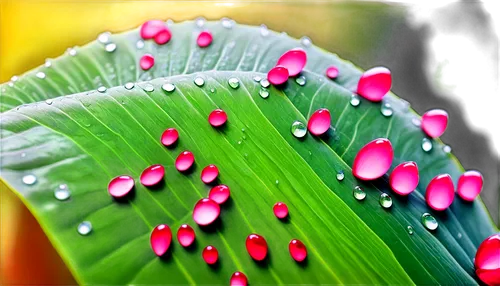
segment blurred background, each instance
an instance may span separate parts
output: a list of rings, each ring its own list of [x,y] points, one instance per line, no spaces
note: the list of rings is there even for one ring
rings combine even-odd
[[[151,18],[179,21],[187,20],[202,16],[210,20],[229,17],[240,23],[257,25],[266,24],[270,29],[286,32],[293,37],[309,36],[316,45],[333,52],[365,69],[378,65],[387,66],[393,73],[393,91],[411,103],[413,108],[420,114],[429,109],[438,107],[447,110],[450,116],[450,125],[441,140],[447,143],[466,169],[477,169],[483,173],[485,181],[482,197],[495,222],[499,224],[500,162],[500,114],[499,57],[500,5],[497,0],[483,1],[427,1],[423,0],[393,1],[229,1],[206,2],[114,1],[46,1],[0,0],[0,82],[8,81],[12,77],[44,63],[45,58],[59,56],[69,47],[84,44],[95,39],[99,33],[106,31],[119,32],[134,28]],[[0,284],[44,285],[51,284],[76,284],[32,216],[17,198],[0,183],[0,228]]]

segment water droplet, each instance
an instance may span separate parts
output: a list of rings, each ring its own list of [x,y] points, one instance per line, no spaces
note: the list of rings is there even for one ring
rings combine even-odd
[[[236,89],[239,87],[240,83],[238,79],[233,77],[228,79],[228,83],[231,88]]]
[[[110,39],[110,37],[111,33],[109,32],[104,32],[100,34],[99,34],[97,38],[97,39],[101,44],[105,44],[109,43]]]
[[[262,88],[266,88],[270,86],[270,82],[266,79],[262,79],[260,82],[260,84]]]
[[[180,244],[184,247],[189,247],[194,241],[196,236],[195,233],[194,229],[190,226],[186,224],[182,224],[179,228],[177,232],[177,237],[179,244]]]
[[[376,67],[371,69],[364,72],[361,77],[358,83],[357,89],[357,93],[363,97],[371,101],[376,102],[381,101],[384,96],[388,93],[391,87],[392,83],[391,73],[387,68],[383,67]]]
[[[427,111],[422,117],[421,126],[422,129],[429,137],[434,138],[440,137],[445,131],[448,123],[448,116],[447,112],[441,109],[435,109]]]
[[[36,176],[32,174],[29,174],[22,177],[22,182],[27,185],[32,185],[36,183],[37,182],[37,178]]]
[[[310,132],[314,135],[319,136],[327,132],[330,127],[331,121],[331,116],[329,110],[325,108],[322,108],[317,110],[310,116],[307,127],[308,127],[309,132]]]
[[[378,138],[368,143],[360,149],[355,158],[352,169],[353,175],[359,179],[366,180],[374,180],[384,175],[388,171],[391,166],[393,158],[393,150],[391,142],[385,138]]]
[[[169,42],[171,38],[171,33],[169,29],[165,27],[165,29],[163,29],[157,33],[154,37],[154,41],[159,45],[161,45],[165,44]]]
[[[217,262],[218,258],[218,251],[214,246],[208,245],[210,246],[205,247],[202,252],[202,256],[204,260],[207,264],[214,264]]]
[[[262,77],[258,76],[254,76],[253,79],[255,82],[260,82],[262,79]]]
[[[89,234],[92,230],[92,224],[88,221],[83,221],[78,225],[77,230],[79,234],[85,236]]]
[[[292,239],[289,244],[289,250],[290,254],[295,261],[300,262],[304,261],[306,259],[307,255],[307,249],[303,243],[299,240],[296,239]]]
[[[343,170],[339,170],[341,171],[338,171],[336,175],[336,179],[339,181],[342,181],[345,177],[344,171]]]
[[[428,138],[424,138],[423,137],[421,146],[423,150],[423,151],[428,152],[432,150],[433,146],[432,140],[431,142]]]
[[[24,153],[21,153],[21,158],[22,158],[26,157],[26,153],[22,152]]]
[[[45,61],[45,65],[44,63],[45,67],[47,67],[48,68],[52,66],[52,64],[51,60],[47,59]]]
[[[277,186],[279,184],[279,180],[276,180],[275,183]]]
[[[199,18],[196,18],[195,22],[197,27],[202,28],[205,24],[206,19],[202,17],[197,17]]]
[[[230,195],[230,190],[228,186],[224,185],[217,185],[210,190],[208,198],[214,201],[219,204],[224,204],[222,203],[226,202]]]
[[[183,152],[179,154],[179,155],[176,159],[175,165],[177,170],[182,172],[188,170],[193,164],[195,159],[193,154],[189,151],[183,151]]]
[[[41,79],[45,79],[46,78],[46,74],[43,72],[37,72],[36,74],[36,78],[37,77]]]
[[[140,36],[144,39],[150,39],[154,38],[157,34],[167,29],[167,27],[163,21],[159,20],[149,20],[142,24],[140,30]]]
[[[275,66],[268,72],[267,77],[268,82],[274,85],[280,85],[285,83],[288,79],[289,75],[288,71],[285,67],[281,66]],[[262,85],[264,81],[261,81],[261,86],[265,87],[267,86]]]
[[[467,201],[473,201],[478,196],[481,191],[483,187],[483,177],[481,173],[477,171],[473,170],[469,170],[462,174],[459,178],[457,188],[457,192],[459,196],[463,199]]]
[[[269,97],[269,91],[267,89],[261,88],[259,92],[259,95],[263,98],[265,99]]]
[[[395,167],[390,176],[389,181],[391,187],[393,191],[400,195],[407,195],[414,191],[418,185],[419,179],[419,173],[417,164],[414,162],[404,162]]]
[[[221,109],[215,109],[215,110],[211,112],[208,118],[209,123],[214,127],[218,127],[223,125],[226,123],[227,119],[227,114]]]
[[[129,82],[124,85],[125,89],[130,90],[134,88],[135,84],[131,82]]]
[[[227,18],[222,18],[221,21],[222,26],[227,29],[231,29],[234,25],[234,20]]]
[[[58,200],[63,201],[69,199],[71,194],[66,184],[61,184],[55,189],[54,193],[54,197]]]
[[[268,36],[270,32],[269,31],[268,27],[264,24],[260,25],[260,32],[261,36],[266,37]]]
[[[437,229],[438,225],[438,223],[436,219],[430,214],[428,213],[424,213],[421,217],[421,221],[425,228],[426,228],[429,230],[433,230]]]
[[[174,128],[168,128],[162,133],[161,140],[162,144],[166,146],[170,146],[174,144],[178,139],[179,137],[178,131]]]
[[[381,193],[381,194],[379,198],[379,202],[382,207],[387,209],[391,207],[393,203],[392,199],[389,195],[385,193]]]
[[[458,239],[461,239],[462,238],[462,234],[460,233],[458,233],[457,236]]]
[[[97,88],[97,91],[100,93],[105,93],[107,90],[107,88],[103,86],[101,86]]]
[[[246,275],[241,272],[237,272],[233,273],[230,279],[230,286],[247,286],[248,284],[248,280],[246,276]]]
[[[145,45],[144,41],[142,40],[138,40],[136,43],[136,48],[139,49],[143,49]]]
[[[152,249],[157,256],[163,256],[168,250],[170,246],[172,239],[172,234],[171,230],[169,226],[165,224],[160,224],[155,227],[151,233],[150,240],[150,244],[152,248]]]
[[[211,93],[215,93],[216,89],[214,88],[210,88],[210,91]]]
[[[414,232],[414,228],[413,227],[409,225],[408,227],[407,225],[407,230],[408,234],[412,235]]]
[[[312,44],[312,42],[310,38],[306,36],[302,36],[304,37],[301,37],[300,41],[301,45],[305,46],[306,47],[310,47]]]
[[[359,106],[360,102],[360,98],[357,95],[353,94],[352,96],[351,94],[350,104],[355,107]]]
[[[363,189],[359,186],[355,186],[353,190],[353,195],[356,200],[360,201],[365,199],[366,198],[366,194]]]
[[[261,261],[265,259],[267,255],[268,250],[268,246],[266,240],[261,236],[257,234],[252,234],[247,237],[246,242],[246,248],[249,254],[254,260]]]
[[[198,201],[195,206],[193,212],[193,220],[199,225],[205,226],[210,224],[218,218],[220,214],[220,206],[215,201],[205,198]]]
[[[198,46],[204,48],[204,47],[208,47],[212,42],[213,41],[213,37],[211,33],[208,31],[202,31],[198,36],[196,41]]]
[[[383,103],[381,107],[381,112],[383,116],[388,117],[392,116],[393,112],[393,110],[390,103]]]
[[[117,47],[118,46],[114,43],[109,43],[105,45],[105,50],[106,52],[110,52],[110,53],[115,51]]]
[[[443,147],[443,151],[446,153],[450,153],[452,149],[451,150],[451,146],[447,145],[444,145]]]
[[[326,69],[326,76],[331,79],[334,79],[338,77],[339,73],[339,72],[338,68],[334,66],[331,66]]]
[[[45,102],[47,105],[51,105],[53,102],[53,100],[51,99],[46,99]]]
[[[14,82],[10,81],[9,80],[8,85],[9,87],[13,87],[14,86]]]
[[[140,67],[144,70],[148,70],[154,66],[155,61],[154,57],[150,54],[144,54],[140,59],[140,63],[139,61]]]
[[[148,83],[144,85],[143,89],[147,92],[153,92],[154,90],[154,86],[152,84]]]
[[[203,169],[201,173],[201,179],[205,184],[209,184],[213,182],[218,176],[219,172],[218,168],[215,165],[211,164],[210,164]]]
[[[174,84],[170,83],[167,83],[162,85],[162,89],[167,92],[169,92],[169,93],[174,91],[176,87]]]
[[[305,76],[300,76],[296,78],[295,81],[298,85],[303,86],[306,84],[306,80]]]
[[[199,77],[197,77],[194,79],[194,83],[199,87],[202,87],[204,84],[205,83],[203,78]]]
[[[300,121],[294,121],[292,124],[291,128],[291,132],[293,135],[294,136],[298,138],[303,138],[307,133],[307,128],[305,124]]]
[[[276,202],[278,203],[274,204],[273,209],[274,214],[277,218],[282,219],[286,218],[288,215],[288,208],[286,204],[282,202]]]
[[[143,170],[140,177],[140,182],[145,186],[150,187],[148,186],[153,186],[157,184],[163,179],[165,172],[164,168],[162,165],[156,164],[150,166]]]
[[[440,211],[444,210],[450,206],[454,199],[454,187],[452,179],[450,175],[446,174],[442,174],[433,178],[429,183],[426,189],[426,193],[425,195],[427,204],[433,209]]]
[[[112,197],[117,198],[122,198],[129,194],[130,192],[134,187],[135,183],[133,178],[127,175],[122,175],[116,177],[112,179],[108,185],[108,192]]]
[[[76,56],[77,54],[77,50],[74,48],[69,48],[67,51],[67,53],[71,56]]]
[[[303,69],[307,61],[307,57],[306,53],[303,49],[299,48],[295,48],[288,51],[283,54],[278,60],[276,65],[284,67],[288,70],[288,75],[293,77],[299,74]]]
[[[16,82],[19,78],[19,77],[15,75],[11,77],[11,81],[14,82]]]
[[[497,233],[490,236],[483,241],[479,246],[476,253],[474,261],[475,270],[477,275],[481,281],[488,285],[500,285],[500,233]]]

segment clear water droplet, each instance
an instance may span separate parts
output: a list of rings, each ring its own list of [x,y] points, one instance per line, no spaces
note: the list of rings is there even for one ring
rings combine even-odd
[[[205,198],[198,201],[195,206],[193,212],[193,220],[199,225],[203,226],[208,225],[215,221],[219,217],[220,213],[220,206],[215,201]]]
[[[246,248],[249,254],[254,260],[261,261],[265,259],[267,255],[268,250],[268,246],[266,240],[261,236],[257,234],[251,234],[247,237],[246,242]]]
[[[179,243],[180,244],[184,247],[189,247],[194,241],[196,236],[195,232],[193,228],[187,224],[182,224],[179,228],[177,232],[177,239]]]
[[[448,113],[441,109],[434,109],[428,111],[423,114],[421,122],[421,128],[429,137],[434,138],[440,137],[445,131],[448,123]]]
[[[270,82],[266,79],[262,79],[260,82],[261,87],[266,88],[270,86]]]
[[[77,230],[79,234],[85,236],[89,234],[92,230],[92,224],[88,221],[83,221],[78,225]]]
[[[144,85],[143,89],[147,92],[153,92],[154,90],[154,86],[152,84],[148,83]]]
[[[462,234],[460,233],[457,234],[457,239],[461,239],[462,238]]]
[[[438,223],[436,219],[430,214],[428,213],[424,213],[421,217],[421,221],[424,227],[428,229],[429,230],[433,230],[437,229],[438,225]]]
[[[267,89],[263,88],[261,88],[259,92],[259,95],[263,98],[265,99],[269,97],[269,91]]]
[[[77,50],[74,48],[69,48],[67,51],[67,53],[71,56],[76,56],[77,54]]]
[[[19,78],[19,77],[15,75],[16,76],[12,76],[11,79],[12,82],[16,82]]]
[[[307,255],[307,249],[303,243],[300,240],[296,239],[292,239],[289,244],[289,250],[290,254],[295,261],[300,262],[304,261],[306,259]]]
[[[273,207],[273,211],[275,216],[280,219],[283,219],[287,217],[289,212],[288,207],[285,203],[281,202],[277,202]]]
[[[46,58],[44,66],[48,68],[52,66],[52,64],[51,60],[47,59]]]
[[[344,171],[343,170],[339,170],[341,171],[338,171],[336,175],[336,179],[339,181],[342,181],[345,177]]]
[[[359,96],[358,96],[354,94],[351,95],[350,104],[355,107],[359,106],[360,102],[360,100]]]
[[[444,145],[443,147],[443,151],[446,153],[450,153],[452,150],[451,146],[447,145]]]
[[[97,38],[98,42],[102,43],[100,44],[105,44],[109,43],[110,39],[110,37],[111,33],[109,32],[104,32],[100,34],[99,34]]]
[[[216,248],[216,247],[210,245],[206,247],[205,247],[202,252],[202,257],[203,259],[206,263],[211,265],[216,263],[218,260],[218,251]]]
[[[421,120],[419,118],[415,117],[413,119],[412,117],[412,122],[415,126],[420,127],[421,125]]]
[[[353,190],[353,195],[356,200],[361,201],[365,199],[366,198],[366,194],[363,189],[359,186],[355,186]]]
[[[162,87],[163,90],[169,93],[174,91],[176,87],[174,84],[170,83],[165,83],[167,84],[163,84]]]
[[[127,175],[122,175],[114,178],[109,182],[108,187],[108,193],[114,198],[118,198],[116,199],[122,198],[128,195],[132,190],[134,188],[135,182],[133,178]]]
[[[117,47],[118,46],[114,43],[109,43],[105,45],[105,50],[106,52],[110,52],[110,53],[115,51]]]
[[[225,124],[227,120],[227,116],[226,112],[221,109],[215,109],[215,110],[211,112],[208,118],[209,123],[214,127],[219,127]]]
[[[488,285],[500,285],[500,233],[497,233],[490,236],[483,241],[479,246],[476,253],[474,260],[475,271],[477,275],[481,281]]]
[[[131,82],[129,82],[124,85],[125,89],[130,90],[134,88],[135,84]]]
[[[143,49],[145,45],[145,42],[142,40],[138,40],[136,43],[136,48],[139,49]]]
[[[29,174],[22,177],[22,182],[27,185],[32,185],[36,183],[37,182],[37,178],[36,176],[32,174]]]
[[[195,160],[194,155],[189,151],[184,151],[180,153],[176,159],[175,165],[177,170],[181,172],[183,172],[191,168]]]
[[[143,170],[141,174],[140,179],[141,184],[147,187],[153,186],[158,184],[159,182],[163,180],[165,172],[164,166],[157,164],[150,166]]]
[[[105,93],[107,90],[107,88],[103,86],[101,86],[97,88],[97,91],[100,93]]]
[[[241,272],[237,272],[233,273],[230,279],[230,286],[247,286],[248,284],[248,280],[246,276],[246,275]]]
[[[227,29],[231,29],[234,25],[234,20],[227,18],[222,18],[221,21],[222,26]]]
[[[171,230],[169,226],[165,224],[160,224],[155,227],[151,233],[150,238],[150,244],[152,249],[156,255],[160,257],[164,255],[168,250],[170,246],[172,239],[172,234]]]
[[[254,76],[253,79],[255,82],[260,82],[262,79],[262,77],[258,76]]]
[[[200,28],[201,28],[205,25],[206,19],[202,17],[197,17],[199,18],[196,18],[195,22],[197,27]]]
[[[390,71],[384,67],[376,67],[366,71],[362,74],[357,86],[357,94],[371,101],[376,102],[381,101],[384,96],[388,93],[391,87],[392,83],[392,79]]]
[[[279,184],[279,180],[276,180],[275,183],[277,186]]]
[[[53,102],[53,100],[51,99],[46,99],[45,102],[47,105],[51,105]]]
[[[211,93],[215,93],[216,89],[214,88],[210,88],[210,91]]]
[[[194,83],[199,87],[202,87],[203,86],[205,82],[203,78],[199,77],[197,77],[194,79]]]
[[[382,207],[387,209],[391,207],[392,207],[393,202],[391,197],[387,194],[386,193],[382,193],[379,198],[379,202]]]
[[[44,79],[46,78],[46,74],[43,72],[37,72],[36,75],[37,78]]]
[[[300,121],[294,121],[292,124],[291,128],[291,132],[293,135],[294,136],[298,138],[303,138],[307,133],[307,128],[305,124]]]
[[[240,83],[238,79],[233,77],[232,77],[228,79],[228,83],[231,88],[236,89],[239,87]]]
[[[423,150],[423,151],[428,152],[432,150],[433,146],[433,145],[432,141],[427,138],[423,138],[421,145],[421,146]]]
[[[383,103],[381,107],[381,112],[383,116],[388,117],[392,116],[393,112],[393,110],[390,103]]]
[[[301,37],[300,42],[302,46],[306,47],[310,47],[312,44],[312,42],[310,38],[306,36],[302,36],[304,37]]]
[[[409,235],[412,235],[414,232],[414,228],[413,227],[409,225],[408,227],[407,225],[407,231]]]
[[[303,86],[306,84],[306,80],[305,76],[300,76],[296,78],[295,81],[298,85]]]
[[[389,183],[393,191],[400,195],[408,195],[415,190],[418,185],[419,181],[419,173],[417,164],[414,162],[403,162],[394,168],[394,169],[390,175],[389,179]]]
[[[69,199],[71,194],[69,189],[67,185],[65,184],[60,184],[54,191],[54,197],[58,200],[63,201]]]
[[[266,37],[268,36],[270,32],[268,28],[265,24],[261,24],[263,25],[260,25],[260,32],[261,36]]]
[[[26,153],[22,152],[24,153],[21,153],[21,158],[22,158],[26,157]]]

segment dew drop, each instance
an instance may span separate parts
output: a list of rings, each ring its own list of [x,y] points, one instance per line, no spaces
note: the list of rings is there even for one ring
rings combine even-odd
[[[285,67],[281,66],[275,66],[268,72],[267,77],[268,82],[274,85],[280,85],[285,83],[288,79],[289,75],[288,71]],[[261,81],[261,85],[264,87],[262,84],[263,81]]]
[[[52,66],[52,64],[51,60],[47,59],[46,58],[44,66],[48,68]]]
[[[170,93],[174,91],[176,87],[174,84],[170,83],[167,83],[162,85],[162,89],[166,92]]]
[[[288,51],[283,54],[278,60],[276,66],[281,66],[288,70],[288,76],[294,77],[300,73],[303,69],[307,61],[307,57],[306,53],[303,49],[299,48],[295,48]],[[305,77],[304,79],[304,85],[305,83]]]
[[[109,43],[110,39],[110,37],[111,33],[109,32],[104,32],[100,34],[99,34],[97,38],[98,42],[102,43],[100,44],[105,44]]]
[[[279,184],[279,180],[276,180],[275,183],[277,186]]]
[[[254,260],[261,261],[265,259],[267,255],[268,250],[268,246],[266,240],[261,236],[257,234],[252,234],[247,237],[246,242],[246,248],[249,254]]]
[[[355,158],[352,169],[353,175],[359,179],[366,180],[374,180],[384,175],[389,169],[392,163],[393,157],[393,150],[391,142],[385,138],[379,138],[368,143],[360,149]]]
[[[171,230],[169,226],[165,224],[160,224],[155,227],[151,233],[150,240],[150,244],[152,249],[157,256],[163,256],[168,250],[170,246],[172,239],[172,234]]]
[[[203,78],[199,77],[196,77],[194,80],[195,85],[199,86],[197,87],[202,87],[204,84],[205,83]]]
[[[266,79],[262,79],[260,82],[260,84],[262,88],[266,88],[270,86],[270,82]]]
[[[11,79],[12,82],[16,82],[19,78],[18,76],[12,76]]]
[[[303,86],[306,84],[306,80],[305,76],[300,76],[296,78],[295,81],[298,85]]]
[[[161,139],[161,143],[165,146],[171,146],[174,144],[175,144],[179,137],[178,131],[174,128],[167,128],[162,134]]]
[[[438,225],[438,223],[436,219],[430,214],[428,213],[424,213],[421,217],[421,221],[425,228],[426,228],[429,230],[433,230],[437,229]]]
[[[469,170],[462,174],[459,178],[457,188],[457,192],[459,196],[463,199],[467,201],[473,201],[478,196],[481,191],[483,187],[483,177],[481,173],[477,171],[473,170]]]
[[[228,79],[228,83],[231,88],[236,89],[239,87],[240,83],[238,79],[233,77]]]
[[[152,84],[148,83],[144,85],[143,89],[148,92],[153,92],[154,90],[154,86]]]
[[[188,170],[193,164],[195,159],[193,154],[189,151],[183,151],[183,152],[179,154],[179,155],[176,159],[175,165],[177,170],[181,172]]]
[[[219,170],[218,169],[215,165],[211,164],[210,164],[203,169],[201,173],[201,179],[205,184],[209,184],[211,183],[217,178],[219,174]]]
[[[289,250],[290,254],[295,261],[300,262],[304,261],[306,259],[307,255],[307,249],[303,243],[299,240],[296,239],[292,239],[289,244]]]
[[[145,54],[140,58],[140,62],[139,62],[141,69],[146,70],[147,70],[151,69],[154,65],[155,61],[154,57],[150,54]]]
[[[216,263],[218,260],[218,251],[214,246],[208,245],[210,246],[205,247],[202,252],[202,256],[203,258],[206,263],[211,265]]]
[[[210,91],[211,93],[215,93],[216,89],[214,88],[210,88]]]
[[[286,218],[288,215],[289,210],[286,204],[282,202],[276,202],[278,203],[274,204],[273,209],[274,214],[277,218],[282,219]]]
[[[359,186],[355,186],[353,190],[353,195],[356,200],[361,201],[365,199],[366,198],[366,194],[363,189]]]
[[[294,136],[298,138],[303,138],[307,133],[307,128],[305,124],[300,121],[294,121],[291,126],[291,132],[293,135]]]
[[[32,174],[29,174],[22,177],[22,182],[27,185],[33,185],[37,182],[37,178],[36,176]]]
[[[357,93],[363,97],[371,101],[376,102],[381,101],[384,96],[388,93],[391,87],[392,83],[391,73],[387,68],[383,67],[375,67],[364,72],[361,77],[358,83],[357,89]]]
[[[136,43],[136,48],[139,49],[143,49],[145,45],[144,41],[142,40],[138,40]]]
[[[303,45],[305,47],[310,47],[312,44],[312,42],[310,38],[306,36],[302,36],[304,37],[301,37],[300,41],[301,45]]]
[[[419,173],[417,164],[414,162],[404,162],[395,167],[390,176],[389,181],[391,187],[393,191],[400,195],[407,195],[414,191],[418,185],[419,179]]]
[[[135,84],[131,82],[129,82],[124,85],[125,89],[130,90],[134,88],[135,86]]]
[[[202,31],[198,36],[196,41],[198,46],[204,48],[204,47],[208,47],[212,42],[213,41],[213,37],[211,33],[208,31]]]
[[[201,28],[205,25],[206,19],[202,17],[198,17],[197,19],[196,17],[195,23],[197,27]]]
[[[227,18],[222,18],[221,20],[221,24],[224,28],[229,29],[231,29],[234,25],[234,20]]]
[[[76,56],[77,54],[77,50],[74,48],[69,48],[67,51],[67,53],[71,56]]]
[[[423,138],[422,141],[421,146],[423,150],[423,151],[428,152],[432,150],[433,146],[432,141],[431,141],[427,138]]]
[[[329,110],[325,108],[322,108],[317,110],[310,116],[307,127],[309,131],[310,132],[314,135],[319,136],[327,132],[330,127],[331,121],[331,116]]]
[[[105,45],[105,50],[106,52],[110,52],[110,53],[115,51],[117,47],[118,46],[114,43],[109,43]]]
[[[133,178],[127,175],[122,175],[114,178],[109,182],[108,187],[108,192],[112,197],[117,198],[122,198],[129,194],[130,192],[134,187],[135,183]]]
[[[427,111],[422,117],[421,126],[422,129],[429,137],[434,138],[440,137],[445,131],[448,123],[448,116],[447,112],[441,109],[435,109]]]
[[[180,244],[184,247],[189,247],[194,241],[196,236],[195,233],[194,229],[190,226],[186,224],[182,224],[179,228],[177,232],[177,239],[179,243]]]
[[[268,98],[269,96],[269,91],[267,89],[261,88],[259,92],[259,95],[264,99]]]
[[[71,194],[69,188],[68,190],[68,186],[65,184],[60,184],[54,191],[54,196],[57,200],[62,201],[69,199]]]
[[[450,153],[452,149],[451,148],[449,145],[444,145],[443,147],[443,151],[446,153]]]
[[[45,102],[47,105],[51,105],[53,102],[53,100],[51,99],[46,99]]]
[[[393,110],[390,103],[383,103],[381,107],[381,112],[383,116],[388,117],[392,116],[393,112]]]
[[[262,77],[258,76],[254,76],[253,79],[255,82],[260,82],[262,79]]]
[[[426,189],[426,193],[425,195],[427,204],[433,209],[440,211],[444,210],[449,207],[452,203],[454,199],[454,187],[452,179],[449,174],[442,174],[433,178],[429,183]]]
[[[387,209],[391,207],[393,203],[392,199],[388,194],[384,193],[382,193],[379,198],[379,202],[382,207]]]
[[[230,279],[230,286],[247,286],[248,284],[248,280],[246,276],[246,275],[241,272],[237,272],[233,273]]]
[[[358,96],[354,94],[352,96],[351,94],[350,104],[355,107],[359,106],[360,102],[360,100],[359,96]]]
[[[85,236],[89,234],[92,230],[92,224],[88,221],[83,221],[78,225],[77,230],[79,234]]]
[[[412,117],[412,122],[415,126],[420,127],[421,125],[421,120],[419,118],[415,117],[413,119]]]
[[[97,91],[100,93],[105,93],[107,90],[107,88],[103,86],[101,86],[97,88]]]
[[[265,24],[261,24],[263,25],[260,25],[260,35],[264,37],[267,37],[269,34],[270,33],[268,28]]]
[[[492,235],[487,238],[480,244],[478,248],[475,256],[474,263],[476,273],[480,280],[488,285],[500,285],[500,232]]]
[[[338,171],[336,175],[336,179],[339,181],[342,181],[345,177],[344,171],[343,170],[339,170],[341,171]]]
[[[331,79],[334,79],[338,77],[339,73],[339,72],[338,68],[334,66],[331,66],[326,69],[326,76]]]
[[[163,179],[165,172],[163,165],[156,164],[148,167],[141,173],[140,180],[141,184],[148,187],[153,186],[157,184]]]
[[[205,198],[198,201],[195,206],[193,212],[193,220],[199,225],[203,226],[208,225],[215,221],[219,217],[220,213],[220,206],[215,201]]]
[[[413,227],[409,225],[410,226],[406,226],[408,227],[406,228],[409,235],[412,235],[414,232],[414,228]]]
[[[222,203],[226,202],[230,195],[230,190],[228,186],[224,185],[217,185],[210,190],[208,198],[214,201],[219,204],[224,204]]]
[[[46,78],[46,74],[43,72],[37,72],[36,75],[37,78],[44,79]]]
[[[227,119],[227,114],[221,109],[215,109],[215,110],[211,112],[208,118],[209,123],[214,127],[218,127],[223,125],[226,123]]]

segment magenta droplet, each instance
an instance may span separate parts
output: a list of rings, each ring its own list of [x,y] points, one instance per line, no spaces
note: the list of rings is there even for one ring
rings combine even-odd
[[[444,210],[449,207],[452,203],[454,199],[454,187],[453,182],[450,175],[446,174],[442,174],[433,178],[428,185],[426,189],[426,202],[432,209],[440,211]]]
[[[145,186],[152,186],[157,184],[163,179],[165,172],[164,168],[162,165],[156,164],[151,166],[150,166],[143,171],[140,177],[140,182]]]
[[[260,261],[265,259],[267,255],[268,250],[268,246],[266,240],[261,236],[257,234],[252,234],[247,237],[246,242],[246,248],[250,256],[255,260]]]
[[[421,124],[422,129],[429,137],[434,138],[440,137],[445,131],[448,123],[448,115],[446,111],[439,109],[428,110],[422,117]]]
[[[214,109],[210,114],[208,118],[209,123],[214,127],[218,127],[223,125],[226,123],[227,119],[227,114],[221,109]]]
[[[491,286],[496,285],[500,285],[500,233],[498,233],[490,236],[483,241],[479,246],[476,253],[474,262],[476,273],[480,280],[486,284]]]
[[[392,83],[391,73],[387,68],[383,67],[376,67],[371,69],[364,72],[361,77],[358,83],[357,89],[357,93],[363,97],[371,101],[376,102],[381,101],[384,96],[388,93],[391,87]]]
[[[195,238],[195,232],[192,227],[186,224],[182,224],[179,228],[177,232],[177,239],[179,243],[180,244],[184,247],[188,247],[194,242]]]
[[[203,31],[198,35],[197,42],[198,46],[201,47],[205,47],[209,46],[212,42],[213,41],[213,37],[211,33],[208,31]]]
[[[467,201],[472,201],[478,196],[482,189],[483,185],[483,178],[480,172],[472,170],[468,171],[461,175],[458,181],[457,190],[458,195],[463,199]]]
[[[151,21],[146,21],[141,27],[140,32],[140,36],[144,39],[151,39],[157,35],[160,32],[166,29],[168,29],[167,28],[164,22],[160,20],[149,20]]]
[[[206,184],[212,183],[217,177],[219,173],[219,171],[217,167],[214,165],[212,164],[207,166],[202,170],[201,175],[201,180]]]
[[[294,239],[290,241],[289,246],[289,250],[290,254],[295,261],[300,262],[301,262],[306,259],[307,255],[307,250],[305,246],[300,240]]]
[[[285,67],[288,71],[288,75],[292,77],[298,75],[302,71],[305,66],[307,61],[307,57],[306,53],[303,49],[299,48],[295,48],[290,50],[286,52],[279,58],[277,62],[277,66],[281,66]]]
[[[164,29],[160,31],[154,36],[154,40],[157,44],[161,45],[165,44],[169,42],[171,38],[171,34],[170,30],[166,27]]]
[[[196,223],[203,226],[208,225],[215,221],[218,217],[220,213],[220,206],[215,201],[205,198],[198,201],[195,206],[193,212],[193,218]]]
[[[207,264],[214,264],[217,262],[218,258],[218,251],[214,246],[208,245],[210,246],[205,247],[202,253],[202,256],[204,260]]]
[[[150,54],[146,54],[142,56],[140,60],[140,67],[144,70],[148,70],[154,66],[155,61],[154,57]]]
[[[289,73],[287,69],[285,67],[281,66],[275,66],[268,72],[267,77],[268,81],[272,84],[275,85],[279,85],[283,84],[287,81],[289,77]]]
[[[161,141],[163,145],[167,146],[171,146],[172,145],[178,140],[179,136],[179,135],[178,131],[174,128],[167,128],[163,133],[161,137]]]
[[[394,192],[401,195],[407,195],[414,191],[418,185],[419,179],[419,173],[417,164],[414,162],[403,162],[396,167],[392,172],[389,179],[390,185]]]
[[[171,230],[169,226],[165,224],[160,224],[155,227],[152,232],[150,238],[150,243],[152,248],[154,252],[157,256],[163,256],[168,250],[171,243],[172,237],[172,235]]]
[[[179,154],[179,155],[176,159],[175,165],[177,170],[182,172],[188,170],[193,164],[195,159],[193,154],[189,151],[183,151],[183,152]]]
[[[217,185],[210,190],[209,194],[209,198],[219,204],[226,202],[230,195],[230,190],[228,186],[224,185]]]
[[[133,188],[135,184],[134,179],[131,177],[127,175],[124,175],[113,178],[108,185],[108,191],[111,196],[115,198],[122,198],[126,196]]]
[[[379,138],[368,143],[360,149],[355,158],[352,169],[353,175],[358,178],[364,180],[374,180],[384,175],[388,171],[391,166],[393,158],[393,150],[391,142],[385,138]]]
[[[230,279],[230,286],[247,286],[248,284],[248,280],[246,276],[246,275],[241,272],[237,272],[233,273]]]
[[[280,219],[282,219],[288,216],[288,208],[286,204],[282,202],[277,202],[273,207],[273,211],[276,217]]]
[[[339,73],[338,68],[334,66],[331,66],[327,68],[326,72],[326,76],[331,79],[334,79],[338,77]]]
[[[329,110],[325,108],[322,108],[317,110],[310,116],[307,127],[308,127],[309,132],[313,134],[314,135],[319,136],[327,132],[330,127],[331,122],[331,118]]]

